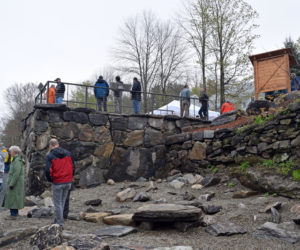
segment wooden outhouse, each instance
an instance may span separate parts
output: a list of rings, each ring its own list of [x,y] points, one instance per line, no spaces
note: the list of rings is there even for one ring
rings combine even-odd
[[[293,67],[297,65],[297,63],[292,51],[289,47],[284,49],[277,50],[255,55],[249,57],[254,67],[255,94],[256,101],[258,98],[259,94],[272,91],[284,90],[287,89],[289,93],[291,91],[290,76],[290,67]]]

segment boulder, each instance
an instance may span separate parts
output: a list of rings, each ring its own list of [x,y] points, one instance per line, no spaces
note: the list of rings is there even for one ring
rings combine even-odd
[[[84,214],[83,219],[86,221],[96,223],[101,223],[104,217],[106,217],[110,215],[109,213],[103,212],[99,212],[95,213],[88,213]]]
[[[89,119],[87,114],[83,112],[67,111],[63,113],[63,118],[65,121],[78,123],[85,124],[89,122]]]
[[[175,144],[182,143],[191,139],[192,135],[191,133],[181,133],[183,134],[179,134],[168,136],[166,139],[166,145],[170,145]]]
[[[130,132],[124,142],[124,145],[128,147],[137,147],[143,145],[144,135],[144,130],[136,130],[131,132]]]
[[[101,237],[91,234],[89,235],[84,235],[71,240],[67,242],[67,245],[74,248],[75,249],[82,249],[80,250],[86,249],[109,250],[110,248],[108,244],[104,242],[103,241]]]
[[[231,112],[227,112],[223,114],[222,114],[214,119],[211,124],[211,126],[218,126],[224,124],[229,123],[236,120],[237,116],[237,111],[229,111]]]
[[[131,116],[130,118],[129,116],[128,123],[128,129],[131,130],[143,130],[146,126],[147,122],[147,118],[145,117]]]
[[[107,124],[108,120],[108,116],[103,114],[95,113],[90,113],[88,116],[89,120],[93,125],[98,126],[105,126]]]
[[[53,224],[49,226],[45,226],[39,229],[36,234],[32,236],[30,240],[30,244],[31,246],[35,246],[39,249],[45,249],[59,245],[63,242],[62,231],[62,227],[57,224]]]
[[[200,221],[202,213],[201,209],[197,208],[193,206],[188,206],[176,204],[150,204],[141,207],[137,209],[133,216],[133,220],[137,222],[147,221],[150,222],[187,222]]]
[[[125,202],[123,201],[129,200],[134,198],[136,194],[136,191],[132,188],[128,188],[122,191],[117,194],[116,200],[120,202]]]
[[[135,226],[135,224],[133,220],[132,221],[133,214],[121,214],[117,215],[113,215],[109,216],[103,218],[103,222],[106,224],[111,225],[116,225],[131,226]]]
[[[206,157],[206,151],[207,147],[206,143],[196,142],[195,143],[193,147],[191,151],[190,149],[189,156],[190,160],[204,160]]]
[[[164,144],[164,139],[163,134],[159,131],[158,131],[151,129],[147,129],[145,130],[144,143],[145,147],[152,147],[157,145]]]
[[[250,102],[246,110],[247,114],[250,115],[258,115],[262,113],[264,110],[264,112],[269,110],[271,108],[276,108],[277,105],[273,102],[265,100],[256,100],[251,102]]]
[[[213,176],[211,177],[206,177],[201,181],[201,185],[204,187],[208,187],[216,185],[220,183],[221,179],[218,177]]]
[[[145,202],[151,200],[151,198],[148,194],[144,192],[142,192],[138,193],[133,199],[133,202],[138,202],[136,201]]]
[[[0,232],[0,246],[1,248],[12,243],[16,243],[18,241],[25,239],[34,234],[38,231],[38,229],[37,227],[19,228],[15,230],[9,230],[1,233],[2,228],[4,228],[5,227],[1,227]]]
[[[40,208],[36,208],[28,212],[27,215],[28,218],[52,218],[53,213],[53,209],[46,207],[42,207]]]
[[[169,185],[174,188],[176,189],[180,189],[186,184],[182,182],[177,180],[173,180]]]
[[[232,198],[247,198],[258,194],[258,192],[256,191],[240,190],[242,191],[238,191],[233,194]]]
[[[98,206],[102,204],[102,200],[100,199],[95,199],[86,201],[85,202],[84,204],[88,206],[90,205],[93,206]]]
[[[115,225],[117,226],[102,227],[93,231],[92,233],[101,237],[103,236],[120,237],[127,235],[131,233],[135,233],[138,231],[133,227],[127,226],[123,226]]]
[[[114,180],[110,179],[108,179],[107,182],[108,185],[115,185],[115,184]]]
[[[300,239],[300,231],[299,226],[295,224],[292,222],[286,222],[279,224],[274,223],[270,222],[266,222],[253,233],[253,237],[257,237],[271,239],[279,239],[279,240],[293,244],[299,241]]]
[[[216,223],[209,226],[205,229],[206,232],[214,236],[230,236],[236,234],[245,234],[247,231],[242,228],[243,227],[238,226],[233,223]]]

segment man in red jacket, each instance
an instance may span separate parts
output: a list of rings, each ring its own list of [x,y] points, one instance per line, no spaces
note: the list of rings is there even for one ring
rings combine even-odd
[[[227,112],[235,110],[235,107],[234,106],[231,102],[227,101],[222,105],[221,110],[221,114],[223,114]]]
[[[46,157],[46,163],[45,172],[47,180],[52,183],[52,189],[53,201],[55,209],[55,218],[54,223],[63,226],[64,222],[63,214],[65,203],[71,188],[72,184],[72,179],[74,174],[75,166],[74,161],[72,157],[70,152],[60,147],[58,141],[55,139],[51,139],[49,143],[50,152]]]

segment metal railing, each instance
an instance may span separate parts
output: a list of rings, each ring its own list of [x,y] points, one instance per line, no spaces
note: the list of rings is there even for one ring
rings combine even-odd
[[[170,95],[158,93],[146,92],[141,91],[140,113],[143,114],[170,115],[180,115],[180,105],[178,107],[178,102],[172,105],[172,101],[176,100],[180,103],[180,99],[179,95]],[[95,86],[74,83],[62,82],[65,86],[65,92],[63,102],[65,104],[69,107],[79,107],[92,108],[98,111],[98,105],[94,93]],[[133,107],[131,97],[131,91],[130,89],[131,85],[125,84],[126,87],[122,91],[122,114],[133,114]],[[35,103],[49,103],[49,89],[52,84],[58,84],[54,81],[48,81],[42,86],[39,87],[40,91],[35,99]],[[114,98],[114,89],[109,87],[109,95],[107,98],[107,112],[115,113]],[[198,102],[198,98],[194,98],[190,97],[190,112],[189,116],[196,117],[200,108],[196,103]],[[99,89],[104,87],[95,87]]]

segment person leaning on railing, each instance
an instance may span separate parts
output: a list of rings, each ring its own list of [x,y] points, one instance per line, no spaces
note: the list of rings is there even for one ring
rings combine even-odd
[[[64,83],[62,83],[60,78],[58,78],[54,80],[56,81],[54,82],[57,82],[57,85],[55,89],[55,103],[60,104],[62,104],[64,96],[65,91],[65,87]]]
[[[122,114],[122,93],[124,89],[124,83],[121,81],[120,76],[116,76],[116,82],[113,90],[114,94],[114,102],[115,112],[121,114]]]
[[[98,106],[98,110],[101,111],[102,111],[102,103],[103,105],[104,112],[107,112],[107,98],[109,94],[109,86],[107,82],[103,79],[103,76],[99,76],[99,77],[94,86],[94,92],[97,102]]]
[[[188,117],[189,115],[190,99],[190,93],[189,86],[187,85],[185,85],[183,90],[180,93],[180,116],[183,117]]]
[[[134,114],[140,114],[140,110],[141,92],[141,85],[137,78],[135,76],[133,79],[133,84],[131,92],[131,98],[133,102],[133,108]]]

